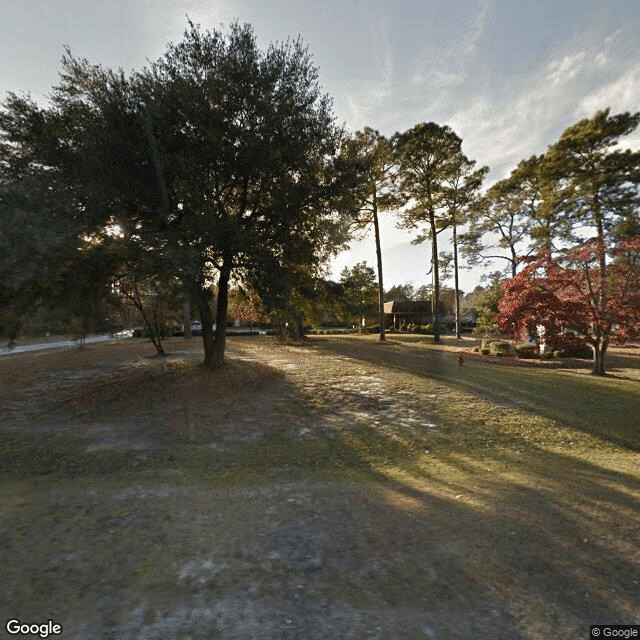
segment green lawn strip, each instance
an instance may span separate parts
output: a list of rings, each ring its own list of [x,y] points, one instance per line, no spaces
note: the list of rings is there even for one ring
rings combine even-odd
[[[476,363],[460,368],[452,365],[450,373],[433,375],[424,359],[414,364],[383,361],[385,378],[399,390],[409,390],[421,395],[425,409],[436,417],[440,428],[435,434],[400,429],[392,439],[371,425],[361,424],[356,428],[332,433],[321,433],[308,440],[295,441],[289,428],[251,445],[226,447],[223,453],[204,446],[189,446],[185,437],[178,437],[173,447],[152,451],[141,461],[135,452],[106,449],[87,453],[79,439],[68,436],[41,436],[36,440],[17,431],[5,432],[0,449],[0,468],[20,474],[57,472],[99,474],[134,468],[186,467],[192,470],[203,469],[247,468],[261,471],[274,467],[292,465],[308,468],[360,467],[383,464],[406,465],[426,447],[483,448],[503,447],[523,451],[548,446],[565,446],[592,448],[604,440],[636,449],[639,439],[637,417],[640,413],[640,404],[633,381],[595,378],[570,372],[539,369],[523,369]],[[297,398],[281,410],[286,422],[295,423],[301,400]],[[324,405],[322,398],[304,398],[311,410],[321,418]],[[378,366],[372,372],[381,373],[378,353],[352,353]],[[198,419],[206,423],[206,414]]]

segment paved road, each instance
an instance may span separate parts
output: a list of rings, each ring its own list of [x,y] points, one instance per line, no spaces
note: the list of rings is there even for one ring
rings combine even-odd
[[[77,342],[70,340],[62,340],[27,344],[14,345],[10,347],[6,344],[0,344],[0,356],[42,350],[62,348],[77,347]],[[118,334],[107,334],[89,337],[85,339],[85,344],[91,344],[107,342],[113,340],[122,339],[132,337],[132,331],[125,331]],[[247,328],[227,328],[227,336],[250,335],[267,335],[266,331],[255,328],[251,330]]]
[[[70,340],[62,340],[60,341],[42,342],[38,343],[17,345],[10,347],[5,344],[0,346],[0,355],[5,355],[49,349],[77,347],[77,342]],[[110,334],[87,337],[84,342],[87,344],[100,343],[122,338],[131,337],[131,332],[122,332],[124,333],[114,335]]]

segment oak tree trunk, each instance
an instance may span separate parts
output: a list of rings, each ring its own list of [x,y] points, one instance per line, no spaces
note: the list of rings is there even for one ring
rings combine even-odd
[[[189,297],[186,293],[183,303],[183,334],[185,339],[191,339],[192,337],[191,325],[190,306]]]

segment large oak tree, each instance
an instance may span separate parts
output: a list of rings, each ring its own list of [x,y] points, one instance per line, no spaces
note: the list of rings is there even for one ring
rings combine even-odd
[[[151,248],[163,257],[163,273],[178,277],[198,306],[203,324],[204,364],[210,368],[223,365],[229,284],[232,276],[246,281],[259,292],[262,288],[287,295],[288,287],[280,286],[292,271],[316,269],[330,251],[332,227],[328,218],[336,183],[327,178],[326,164],[339,144],[340,130],[335,126],[330,99],[319,89],[317,69],[300,40],[259,48],[250,25],[233,24],[227,33],[204,30],[190,22],[181,42],[169,45],[164,56],[143,70],[128,76],[67,56],[63,60],[62,82],[52,92],[52,107],[40,109],[26,99],[13,96],[5,108],[2,122],[6,138],[31,164],[45,166],[72,193],[76,212],[81,212],[94,228],[117,225],[132,243]],[[218,331],[213,335],[211,305],[214,280],[217,284],[216,317]]]

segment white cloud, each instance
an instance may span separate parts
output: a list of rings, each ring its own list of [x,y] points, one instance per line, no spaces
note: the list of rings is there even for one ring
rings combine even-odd
[[[508,173],[519,160],[544,150],[541,143],[547,130],[553,101],[540,94],[540,84],[529,88],[506,103],[499,106],[485,97],[478,99],[464,109],[454,114],[447,122],[463,139],[463,147],[466,154],[482,165],[488,164],[492,171],[492,178],[499,179]]]
[[[428,84],[430,88],[437,87],[452,87],[462,84],[468,77],[467,67],[470,61],[475,57],[480,39],[485,29],[488,10],[488,0],[480,0],[479,12],[471,19],[461,38],[436,56],[437,63],[431,63],[423,66],[414,73],[412,79],[413,84],[418,86]]]
[[[631,112],[637,112],[640,108],[640,62],[636,62],[622,72],[618,78],[596,89],[581,100],[576,109],[575,114],[577,119],[592,116],[595,112],[609,107],[612,113]],[[620,146],[634,150],[640,150],[640,131],[637,130],[620,141]]]
[[[640,62],[636,62],[621,73],[618,77],[604,85],[598,87],[582,99],[577,106],[576,113],[577,117],[585,117],[593,115],[598,110],[611,106],[612,112],[635,111],[640,107]]]
[[[566,127],[581,118],[592,116],[597,110],[610,106],[613,112],[637,110],[640,106],[640,62],[634,62],[629,66],[621,53],[615,49],[615,38],[610,36],[600,42],[573,52],[563,52],[544,63],[530,75],[529,82],[502,98],[494,94],[476,97],[472,102],[446,120],[464,140],[465,152],[480,163],[489,165],[492,170],[491,179],[499,179],[507,175],[519,160],[544,152],[547,146],[555,141]],[[626,141],[630,145],[640,145],[640,133]]]
[[[359,128],[370,123],[372,119],[372,113],[392,94],[393,78],[393,53],[389,38],[387,21],[383,12],[379,10],[374,19],[367,11],[364,15],[368,25],[370,55],[373,61],[374,74],[372,80],[361,82],[356,86],[347,91],[347,99],[353,116],[352,120],[354,127]]]
[[[546,79],[554,85],[559,83],[568,81],[574,78],[581,72],[584,67],[586,62],[588,62],[586,51],[579,51],[573,54],[564,56],[560,59],[554,60],[547,65],[546,70]]]

